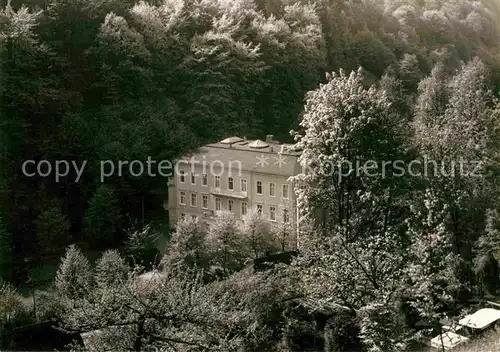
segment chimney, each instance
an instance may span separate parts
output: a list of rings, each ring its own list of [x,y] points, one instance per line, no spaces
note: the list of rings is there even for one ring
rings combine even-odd
[[[273,142],[274,140],[274,135],[266,135],[266,142]]]

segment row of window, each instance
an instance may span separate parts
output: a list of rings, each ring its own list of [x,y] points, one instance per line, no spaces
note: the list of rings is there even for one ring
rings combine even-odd
[[[196,215],[191,215],[191,219],[195,221],[198,221],[198,216]],[[186,218],[186,214],[185,213],[181,213],[181,219],[185,219]]]
[[[198,206],[197,202],[198,198],[196,193],[191,193],[190,196],[190,206],[194,207]],[[179,204],[182,205],[186,205],[186,191],[180,191],[179,196]],[[202,202],[201,207],[204,209],[208,209],[208,195],[203,193],[202,198]]]
[[[276,206],[269,206],[269,220],[276,221]],[[196,193],[190,193],[190,207],[197,207],[197,200],[198,198]],[[241,202],[241,206],[240,211],[242,217],[246,215],[248,211],[248,202]],[[215,197],[215,210],[218,211],[222,210],[222,199],[219,197]],[[179,200],[180,205],[186,205],[186,191],[180,191]],[[208,195],[203,193],[201,208],[204,209],[208,209]],[[289,210],[284,208],[283,213],[283,222],[287,223],[290,221]],[[234,200],[230,199],[227,202],[227,210],[233,212],[234,210]],[[263,204],[257,204],[257,209],[259,213],[263,215]]]
[[[287,199],[289,198],[289,188],[288,184],[282,184],[281,197]],[[272,182],[269,182],[269,196],[276,197],[276,184]],[[256,193],[262,196],[263,192],[263,185],[262,181],[258,180],[256,182]],[[240,192],[247,192],[247,179],[240,179]],[[214,176],[214,188],[221,188],[221,176]],[[228,190],[234,190],[234,177],[228,177]],[[207,175],[203,173],[202,178],[202,186],[208,186],[208,182]],[[180,183],[185,183],[186,179],[186,173],[183,171],[181,171],[180,178]],[[191,183],[196,185],[196,175],[192,173],[191,176]]]
[[[185,183],[186,181],[186,172],[184,171],[180,171],[179,179],[180,183]],[[202,174],[202,186],[208,186],[208,179],[207,174]],[[193,173],[191,173],[191,184],[196,184],[196,175]],[[220,177],[219,175],[218,177]]]
[[[287,184],[282,184],[281,193],[281,197],[287,199],[289,198],[289,185]],[[276,196],[276,184],[272,182],[269,182],[269,186],[268,190],[269,192],[269,196],[274,197]],[[263,185],[262,181],[261,181],[256,180],[256,192],[259,196],[263,194]]]
[[[277,219],[276,217],[277,213],[276,206],[269,206],[269,220],[274,221],[278,220]],[[290,217],[289,210],[285,208],[286,209],[283,209],[282,217],[282,221],[285,223],[289,223],[290,221]],[[258,212],[262,215],[264,215],[263,210],[263,206],[260,204],[258,204],[257,207]]]

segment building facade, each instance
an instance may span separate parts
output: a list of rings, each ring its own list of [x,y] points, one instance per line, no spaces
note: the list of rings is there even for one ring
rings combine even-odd
[[[298,160],[300,152],[293,150],[293,145],[281,144],[270,135],[264,140],[245,140],[247,138],[231,137],[219,142],[203,146],[196,153],[186,156],[176,163],[175,170],[169,184],[169,196],[168,205],[170,225],[174,226],[181,218],[188,217],[199,221],[201,227],[206,228],[217,211],[231,211],[238,221],[242,221],[252,207],[256,207],[270,226],[280,226],[284,224],[293,229],[297,228],[297,211],[295,195],[290,177],[298,174],[301,170]]]

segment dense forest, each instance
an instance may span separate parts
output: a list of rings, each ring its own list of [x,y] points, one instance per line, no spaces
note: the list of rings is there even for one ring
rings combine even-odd
[[[61,254],[70,243],[83,243],[92,248],[117,248],[128,241],[133,224],[153,221],[156,211],[166,218],[162,203],[166,196],[167,178],[124,175],[100,180],[100,160],[174,160],[202,145],[233,135],[261,138],[270,133],[283,142],[294,142],[304,151],[301,159],[313,172],[295,177],[302,215],[301,253],[288,268],[256,274],[245,266],[249,251],[238,238],[227,240],[232,262],[218,257],[216,246],[223,234],[239,233],[231,217],[222,213],[205,238],[188,222],[178,226],[162,265],[168,290],[137,288],[138,273],[117,251],[106,252],[93,270],[77,247],[68,248],[56,280],[57,308],[50,307],[68,330],[82,332],[104,327],[135,326],[133,331],[118,330],[105,341],[114,349],[289,351],[300,334],[322,332],[326,351],[361,348],[373,351],[404,350],[450,312],[457,312],[465,301],[500,290],[498,260],[500,237],[499,178],[500,3],[496,0],[309,0],[47,0],[3,1],[0,28],[0,275],[15,284],[28,261]],[[413,160],[425,157],[446,164],[447,175],[410,175],[382,177],[336,177],[323,172],[332,162],[362,160]],[[300,296],[344,308],[336,320],[321,327],[303,319],[285,302]],[[86,168],[80,178],[74,167],[58,181],[53,175],[29,177],[22,172],[26,160],[68,161]],[[465,177],[458,159],[478,163],[466,171],[480,170],[480,177]],[[216,263],[224,280],[204,273]],[[319,211],[326,215],[320,224],[310,217]]]
[[[167,180],[160,177],[119,177],[100,183],[98,164],[99,160],[172,160],[200,144],[234,134],[258,138],[270,132],[285,141],[290,138],[289,130],[297,126],[303,109],[305,93],[325,81],[325,73],[344,69],[348,71],[363,67],[368,85],[385,75],[396,80],[391,98],[397,99],[402,114],[409,116],[419,80],[429,74],[437,62],[442,62],[448,72],[453,72],[463,62],[477,55],[493,69],[498,69],[498,3],[459,1],[387,1],[317,1],[185,1],[145,2],[68,0],[14,4],[5,7],[2,13],[1,98],[1,193],[0,206],[3,225],[12,236],[16,257],[34,253],[46,243],[65,245],[83,233],[89,243],[99,235],[97,228],[106,227],[112,235],[120,235],[124,219],[140,217],[144,198],[147,208],[160,208]],[[77,183],[74,169],[57,183],[54,177],[26,177],[21,170],[25,160],[69,160],[81,165],[87,159],[85,172]],[[53,228],[60,233],[47,234],[42,228]],[[91,219],[107,213],[107,219]]]

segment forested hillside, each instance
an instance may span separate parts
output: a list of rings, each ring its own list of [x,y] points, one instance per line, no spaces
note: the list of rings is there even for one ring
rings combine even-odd
[[[396,100],[402,114],[409,114],[419,80],[430,73],[436,62],[443,62],[446,70],[451,73],[465,60],[477,55],[497,74],[499,33],[498,22],[498,3],[494,1],[315,1],[248,0],[228,1],[208,0],[132,2],[119,0],[101,1],[73,0],[41,1],[31,0],[24,2],[14,1],[2,10],[1,73],[1,195],[0,206],[4,227],[12,234],[17,252],[26,254],[36,250],[37,243],[46,241],[37,229],[37,221],[69,222],[70,234],[84,232],[84,219],[90,204],[97,204],[108,212],[140,217],[142,196],[146,197],[146,208],[161,206],[151,190],[165,188],[166,179],[123,177],[111,180],[104,191],[99,181],[97,160],[145,160],[149,156],[154,160],[172,159],[201,144],[234,134],[258,138],[269,132],[284,140],[290,139],[289,130],[296,127],[302,113],[304,94],[325,79],[324,73],[343,69],[350,71],[363,66],[368,84],[387,74],[396,80],[391,97]],[[56,183],[53,177],[25,177],[21,172],[22,162],[29,160],[71,160],[79,164],[88,159],[83,178],[76,184],[74,171]],[[113,226],[119,229],[122,225],[117,217]]]
[[[296,176],[303,223],[311,224],[310,215],[320,209],[328,220],[319,228],[301,228],[304,249],[291,270],[299,270],[300,293],[288,277],[273,278],[240,272],[226,281],[203,286],[198,275],[169,278],[173,293],[153,292],[159,312],[176,311],[175,323],[157,320],[148,341],[142,334],[136,341],[140,348],[189,342],[200,350],[258,349],[268,341],[293,335],[293,329],[307,331],[292,317],[273,326],[265,310],[286,310],[279,300],[304,295],[323,302],[340,304],[358,315],[362,323],[336,322],[329,333],[348,336],[371,351],[403,348],[416,338],[418,321],[434,325],[445,311],[460,309],[452,303],[498,290],[498,182],[500,58],[500,2],[496,0],[314,0],[156,0],[135,2],[131,0],[14,0],[2,3],[0,31],[0,272],[5,279],[19,280],[12,268],[22,269],[27,258],[56,254],[73,242],[108,248],[121,246],[131,223],[150,220],[155,209],[161,211],[168,180],[162,177],[113,176],[101,183],[100,160],[174,160],[203,144],[233,135],[261,138],[270,133],[283,142],[296,141],[303,150],[302,160],[315,172]],[[379,177],[332,179],[323,174],[328,162],[363,160],[412,160],[428,156],[442,163],[457,160],[481,161],[482,177]],[[88,274],[79,294],[68,293],[70,279],[61,274],[59,289],[67,301],[108,291],[103,300],[117,295],[129,303],[126,291],[107,281],[91,283],[90,268],[73,247],[69,252]],[[86,166],[81,178],[73,167],[58,181],[53,175],[28,177],[22,173],[24,161],[67,161]],[[100,321],[87,321],[76,312],[66,325],[77,331],[120,323],[118,314],[105,321],[110,308],[102,302],[91,308]],[[107,253],[99,270],[110,262],[125,273],[122,279],[132,286],[135,278],[116,253]],[[149,308],[138,308],[135,325],[152,319]],[[214,320],[217,327],[213,335],[203,326]],[[245,297],[245,285],[255,288],[255,296]],[[196,237],[193,229],[179,228],[183,235]],[[234,292],[235,311],[226,292]],[[193,293],[193,301],[178,303]],[[65,305],[62,316],[72,310]]]

